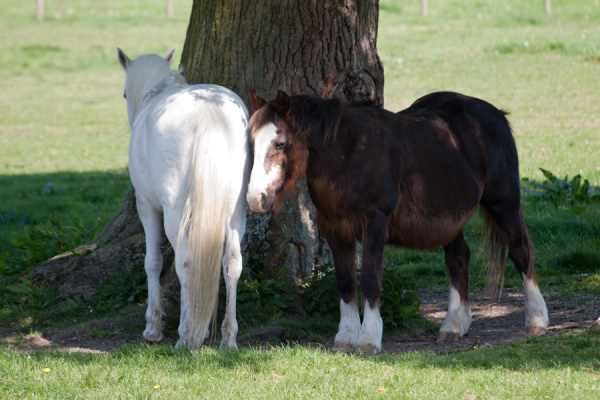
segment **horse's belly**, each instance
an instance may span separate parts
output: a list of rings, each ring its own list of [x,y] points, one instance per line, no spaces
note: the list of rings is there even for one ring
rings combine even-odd
[[[434,217],[417,217],[391,218],[388,223],[388,243],[393,245],[422,250],[430,250],[450,243],[461,231],[470,218],[474,211],[474,209],[458,216],[442,215]]]

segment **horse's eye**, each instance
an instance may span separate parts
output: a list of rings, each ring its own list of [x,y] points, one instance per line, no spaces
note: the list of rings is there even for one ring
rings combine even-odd
[[[126,94],[124,91],[123,96],[125,100],[126,98]]]
[[[280,142],[275,144],[275,149],[280,150],[285,148],[286,144],[285,142]]]

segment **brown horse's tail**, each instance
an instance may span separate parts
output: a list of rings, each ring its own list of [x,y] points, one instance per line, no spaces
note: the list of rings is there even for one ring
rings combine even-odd
[[[490,298],[491,303],[500,298],[504,283],[504,278],[506,266],[506,250],[510,243],[511,237],[510,233],[502,229],[493,216],[484,207],[480,207],[480,212],[483,218],[483,236],[485,240],[488,259],[486,275],[486,284]],[[524,238],[527,242],[527,246],[529,253],[526,276],[530,276],[533,272],[535,267],[534,247],[525,224],[523,212],[521,206],[519,208],[521,228]]]
[[[484,207],[480,207],[480,213],[483,218],[483,230],[482,235],[486,244],[486,252],[488,257],[488,261],[486,267],[486,285],[492,305],[496,299],[499,299],[503,288],[506,263],[506,248],[508,245],[508,236],[506,232],[502,230],[494,218]]]

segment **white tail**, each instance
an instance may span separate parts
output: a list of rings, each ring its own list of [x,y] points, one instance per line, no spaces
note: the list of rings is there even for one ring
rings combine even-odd
[[[178,248],[184,234],[188,234],[188,250],[186,264],[189,275],[188,287],[190,306],[187,347],[202,346],[207,329],[216,316],[221,264],[223,255],[226,225],[226,214],[228,203],[228,169],[229,153],[226,138],[227,133],[219,110],[207,104],[198,121],[188,179],[188,193],[179,230]]]

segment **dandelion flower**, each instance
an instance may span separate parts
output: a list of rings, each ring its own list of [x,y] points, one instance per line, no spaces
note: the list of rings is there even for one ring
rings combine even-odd
[[[51,369],[49,368],[45,368],[44,367],[43,372],[47,373],[51,372]]]
[[[154,388],[156,390],[160,389],[160,385],[155,385]]]
[[[382,392],[384,393],[388,391],[384,388],[378,388],[377,390],[378,392]]]

